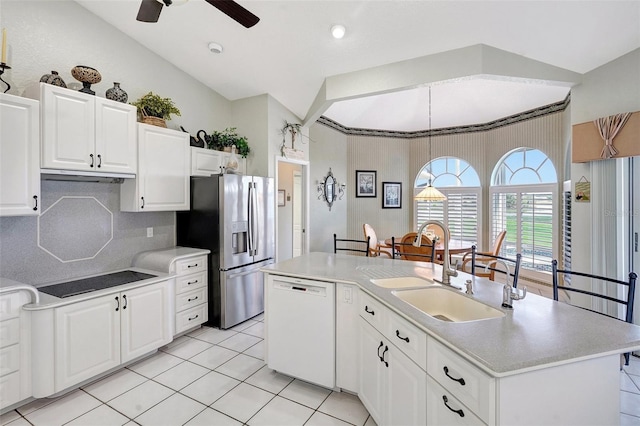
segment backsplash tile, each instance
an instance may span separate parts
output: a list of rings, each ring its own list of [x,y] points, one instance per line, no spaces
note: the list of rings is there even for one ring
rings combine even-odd
[[[40,217],[40,239],[38,240],[38,217],[0,217],[0,276],[33,285],[57,282],[73,278],[96,274],[129,267],[134,255],[142,251],[175,246],[175,212],[154,212],[136,213],[120,212],[120,186],[116,184],[77,182],[42,181],[42,212],[47,212]],[[146,238],[146,227],[153,227],[154,234],[152,238]]]

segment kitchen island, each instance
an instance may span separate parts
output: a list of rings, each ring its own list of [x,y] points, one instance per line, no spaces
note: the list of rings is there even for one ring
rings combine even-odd
[[[400,290],[375,285],[372,280],[399,277],[415,277],[424,279],[428,285],[441,276],[441,266],[429,263],[318,253],[310,254],[265,267],[267,287],[281,277],[331,283],[349,288],[358,313],[340,308],[348,298],[344,289],[336,290],[335,356],[336,386],[357,393],[379,424],[391,423],[397,420],[426,423],[442,422],[500,424],[613,424],[619,422],[619,354],[640,349],[640,327],[629,324],[532,294],[514,304],[514,310],[501,308],[503,285],[463,273],[451,280],[453,285],[464,289],[466,279],[472,279],[474,294],[470,297],[503,313],[501,317],[467,322],[445,322],[428,315],[406,303],[393,293]],[[422,376],[414,383],[392,382],[399,374],[371,382],[370,376],[380,376],[391,362],[385,355],[387,347],[409,357],[406,366],[416,367],[407,377]],[[391,396],[372,395],[371,387],[407,389],[407,410],[419,411],[417,417],[394,417],[394,405],[385,401]],[[270,319],[278,313],[271,311],[268,292],[265,307],[267,358],[268,365],[278,361],[270,359]],[[418,332],[410,345],[418,345],[413,354],[403,347],[405,335],[390,324],[405,324],[409,332]],[[342,385],[341,376],[350,369],[358,369],[357,385],[352,379],[347,387]],[[381,345],[371,364],[368,360],[367,335],[371,345]],[[357,351],[358,365],[345,366],[341,359],[354,359],[350,351]],[[350,348],[341,335],[345,333],[359,342]],[[458,379],[461,373],[472,375],[463,385]],[[415,406],[424,400],[424,414]],[[383,366],[383,372],[376,370],[375,362]],[[297,322],[302,324],[310,319],[300,317]],[[451,419],[439,416],[452,412]],[[378,317],[370,314],[374,309]]]

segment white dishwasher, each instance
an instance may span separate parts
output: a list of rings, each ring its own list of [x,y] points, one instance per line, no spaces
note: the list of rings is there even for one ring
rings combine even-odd
[[[269,368],[328,388],[334,388],[335,382],[335,283],[309,280],[287,277],[268,275],[265,308],[267,363]]]

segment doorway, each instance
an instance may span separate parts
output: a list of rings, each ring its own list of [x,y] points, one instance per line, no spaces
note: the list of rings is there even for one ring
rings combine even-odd
[[[308,218],[307,219],[308,191],[308,162],[283,158],[277,158],[276,189],[280,193],[278,206],[276,208],[276,260],[281,261],[305,254],[308,250],[308,243],[306,239]]]

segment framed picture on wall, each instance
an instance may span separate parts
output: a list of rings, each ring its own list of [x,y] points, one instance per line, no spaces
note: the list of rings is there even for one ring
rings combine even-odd
[[[285,198],[285,190],[278,190],[277,195],[277,203],[278,207],[285,206],[286,203]]]
[[[376,189],[376,171],[356,170],[356,197],[370,197],[374,198],[377,196]]]
[[[382,208],[401,208],[402,194],[402,182],[382,182],[382,190],[383,194],[382,201]]]

